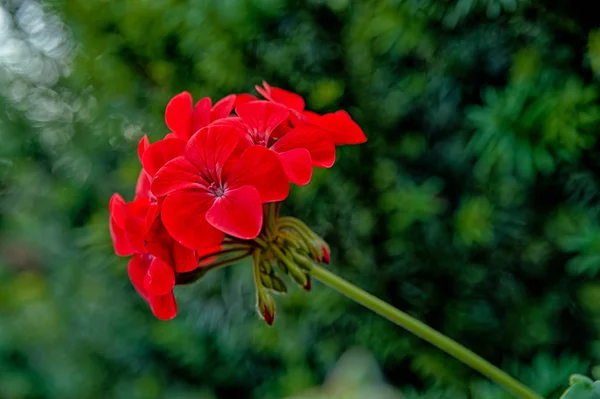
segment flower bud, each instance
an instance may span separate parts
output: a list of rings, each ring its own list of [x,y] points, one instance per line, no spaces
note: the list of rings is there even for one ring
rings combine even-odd
[[[330,252],[328,247],[325,243],[325,245],[322,245],[321,248],[323,255],[323,263],[328,264],[330,263]]]
[[[272,325],[274,321],[275,313],[275,306],[274,302],[272,298],[266,291],[262,290],[258,290],[257,297],[257,310],[259,314],[268,325]]]
[[[310,291],[312,287],[311,286],[311,279],[310,275],[307,275],[307,277],[306,284],[302,287],[308,292]]]

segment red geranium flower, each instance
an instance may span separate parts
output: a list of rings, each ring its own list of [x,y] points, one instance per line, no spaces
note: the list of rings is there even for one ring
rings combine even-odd
[[[237,106],[235,111],[239,118],[229,118],[216,122],[220,125],[229,126],[237,130],[241,137],[240,147],[244,148],[251,145],[256,145],[266,147],[277,153],[279,158],[290,181],[299,185],[304,185],[308,183],[312,174],[312,166],[325,167],[331,167],[335,160],[335,147],[329,135],[323,130],[317,127],[306,124],[293,128],[281,124],[289,122],[290,110],[279,104],[266,101],[252,101]],[[278,134],[273,134],[278,127]]]
[[[305,109],[305,102],[303,98],[298,94],[279,88],[270,86],[267,82],[263,81],[263,87],[256,85],[255,88],[259,94],[260,94],[266,99],[273,102],[282,104],[294,111],[301,112]]]
[[[128,272],[132,283],[138,292],[149,304],[155,316],[166,321],[176,316],[177,308],[172,291],[175,284],[175,276],[173,268],[160,259],[148,253],[144,245],[146,218],[150,205],[148,198],[140,197],[127,204],[119,194],[114,194],[110,200],[109,207],[111,215],[110,224],[114,248],[117,254],[123,256],[133,255],[128,266]]]
[[[266,82],[263,81],[263,87],[255,86],[256,90],[265,98],[270,101],[284,105],[292,111],[294,121],[294,125],[300,125],[309,122],[327,131],[336,146],[350,144],[360,144],[367,141],[363,131],[352,119],[348,113],[342,110],[331,113],[320,115],[314,112],[305,110],[305,101],[300,95],[286,90],[271,86]]]
[[[212,106],[212,100],[208,97],[201,98],[194,106],[191,94],[188,92],[182,92],[171,99],[166,108],[165,119],[167,125],[175,135],[186,141],[197,131],[218,119],[224,118],[230,115],[236,103],[236,95],[232,94],[225,97]],[[248,95],[244,95],[238,102],[248,101]]]
[[[286,245],[290,243],[271,242],[271,238],[299,240],[289,252],[272,253],[291,262],[329,262],[329,247],[293,217],[279,225],[277,221],[277,206],[263,207],[264,203],[284,201],[289,191],[289,181],[302,185],[310,180],[313,167],[330,167],[335,162],[335,145],[360,143],[366,141],[362,131],[345,111],[340,111],[322,116],[306,110],[304,99],[297,94],[265,84],[257,89],[268,101],[259,100],[250,94],[229,95],[213,105],[210,97],[203,98],[194,105],[188,92],[181,93],[172,98],[166,108],[165,121],[171,132],[152,145],[145,135],[138,144],[138,155],[143,167],[137,182],[135,199],[128,203],[116,193],[110,200],[110,229],[115,251],[119,256],[131,256],[128,267],[129,276],[135,288],[148,303],[156,317],[166,320],[176,316],[177,306],[173,293],[174,285],[200,278],[205,270],[196,269],[222,266],[255,253],[253,245],[235,239],[250,240],[257,238],[262,231],[264,210],[268,210],[269,226],[260,245]],[[259,292],[263,307],[259,306],[266,321],[271,322],[274,310],[273,303],[265,298],[262,288]],[[294,279],[306,289],[310,289],[310,279],[304,272],[285,263],[295,271]],[[255,261],[260,266],[260,255]]]
[[[167,230],[174,239],[193,250],[218,245],[226,234],[243,239],[254,239],[261,230],[263,218],[262,203],[280,201],[288,197],[289,187],[286,176],[276,155],[263,147],[255,146],[247,148],[237,161],[232,156],[239,141],[238,133],[226,126],[219,124],[208,126],[193,135],[186,145],[183,156],[171,160],[157,172],[152,185],[152,192],[158,197],[166,196],[162,208],[161,218]]]

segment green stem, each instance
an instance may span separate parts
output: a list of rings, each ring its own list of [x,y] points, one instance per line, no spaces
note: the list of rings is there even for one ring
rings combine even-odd
[[[221,268],[237,263],[251,255],[252,252],[248,251],[239,253],[235,256],[220,260],[205,266],[204,266],[199,269],[213,270],[219,268]]]
[[[542,397],[501,370],[463,346],[414,318],[321,267],[315,264],[310,274],[327,285],[345,295],[349,298],[384,317],[444,351],[492,380],[519,398],[528,399],[542,399]]]
[[[232,247],[232,248],[205,254],[204,254],[198,259],[199,263],[209,258],[221,256],[225,255],[229,255],[233,253],[240,252],[250,252],[254,249],[253,248],[248,246],[246,247],[241,246],[237,247]]]

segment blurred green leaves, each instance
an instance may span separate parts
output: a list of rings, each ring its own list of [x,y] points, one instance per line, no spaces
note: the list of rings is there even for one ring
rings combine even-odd
[[[494,237],[492,229],[493,223],[493,208],[490,202],[484,197],[473,197],[465,200],[457,211],[455,222],[458,236],[462,242],[468,245],[484,245],[490,242]]]
[[[513,175],[526,180],[532,180],[538,172],[547,175],[554,171],[560,161],[575,162],[583,150],[592,147],[596,140],[600,119],[600,109],[596,106],[597,91],[594,87],[586,86],[576,78],[569,78],[563,83],[556,83],[556,74],[534,76],[531,80],[519,79],[513,81],[501,92],[494,88],[487,87],[483,95],[484,105],[472,108],[467,115],[475,130],[468,149],[478,157],[476,172],[483,178],[493,172],[503,175]]]

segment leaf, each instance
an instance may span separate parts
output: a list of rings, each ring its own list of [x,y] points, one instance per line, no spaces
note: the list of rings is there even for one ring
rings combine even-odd
[[[585,376],[577,374],[573,374],[569,379],[570,383],[570,387],[564,392],[560,399],[600,399],[600,381],[593,382],[591,379]]]

